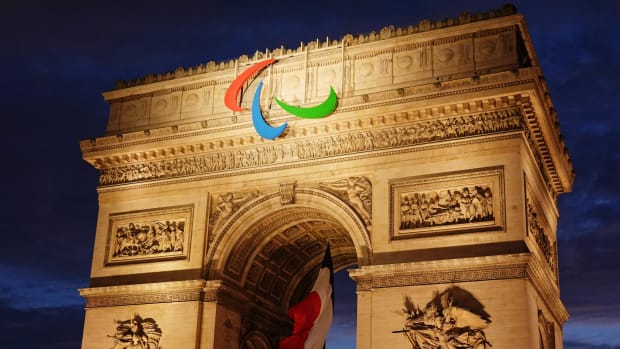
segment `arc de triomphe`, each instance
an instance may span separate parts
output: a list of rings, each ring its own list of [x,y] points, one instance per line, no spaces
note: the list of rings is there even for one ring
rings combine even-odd
[[[307,293],[329,242],[336,270],[347,268],[357,287],[357,348],[458,347],[465,348],[562,348],[562,325],[569,316],[559,296],[556,234],[558,217],[557,196],[571,190],[574,175],[553,105],[522,15],[508,5],[499,10],[399,28],[387,27],[377,32],[330,41],[314,41],[289,49],[283,47],[229,60],[123,82],[103,96],[111,108],[104,136],[80,142],[84,159],[100,172],[99,208],[90,287],[79,290],[87,302],[82,348],[234,348],[273,349],[292,327],[285,311]],[[325,101],[332,87],[337,95],[337,109],[325,118],[298,118],[274,103],[274,96],[291,106],[309,108]],[[246,111],[231,111],[224,102],[231,84],[252,66],[271,58],[276,60],[245,79],[235,100]],[[258,109],[269,126],[288,125],[274,141],[261,137],[253,126],[253,113]],[[254,95],[262,80],[262,93]]]

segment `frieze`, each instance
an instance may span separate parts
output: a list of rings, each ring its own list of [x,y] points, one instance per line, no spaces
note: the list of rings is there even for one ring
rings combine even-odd
[[[447,284],[461,282],[512,279],[530,279],[540,296],[546,303],[558,323],[564,323],[568,318],[568,313],[559,296],[559,291],[549,268],[543,268],[539,259],[529,254],[518,254],[431,261],[373,266],[367,266],[349,271],[350,276],[357,282],[357,292],[371,291],[375,288],[411,286],[426,284]]]
[[[551,311],[557,323],[563,323],[567,321],[569,316],[568,312],[561,300],[557,283],[554,282],[555,278],[550,268],[548,268],[540,258],[531,257],[526,270],[528,279],[530,279],[540,295],[540,298],[544,301]]]
[[[148,162],[101,169],[100,185],[122,184],[148,180],[161,179],[261,166],[272,165],[278,163],[320,158],[415,145],[450,139],[517,130],[523,130],[522,121],[519,109],[509,109],[457,117],[451,117],[438,120],[417,122],[403,126],[330,136],[305,140],[293,143],[268,145],[249,149],[234,150],[173,159]]]
[[[143,304],[164,303],[195,301],[200,299],[200,292],[165,292],[163,293],[136,295],[123,295],[108,297],[95,297],[88,300],[86,304],[86,308],[97,307],[102,307]]]

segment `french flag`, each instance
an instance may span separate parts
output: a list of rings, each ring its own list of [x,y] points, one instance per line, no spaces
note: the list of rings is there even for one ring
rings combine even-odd
[[[299,303],[290,308],[288,312],[289,316],[294,321],[293,334],[279,342],[279,349],[323,349],[333,318],[333,265],[329,246],[328,244],[325,254],[318,276],[310,293]]]

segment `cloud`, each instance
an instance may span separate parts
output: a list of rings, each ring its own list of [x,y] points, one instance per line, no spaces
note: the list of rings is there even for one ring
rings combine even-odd
[[[34,271],[27,268],[3,265],[0,265],[0,296],[0,304],[10,304],[12,308],[19,309],[32,309],[53,307],[60,306],[82,306],[84,301],[78,292],[78,288],[87,286],[86,281],[81,281],[70,278],[61,279],[57,279],[52,275]]]
[[[564,341],[564,348],[567,349],[619,349],[620,347],[620,346],[614,346],[605,344],[601,345],[596,345],[591,343],[587,343],[571,341]]]
[[[569,348],[607,348],[611,349],[620,348],[620,327],[617,321],[615,323],[610,321],[607,325],[599,324],[594,324],[574,322],[572,320],[565,324],[563,329],[565,346]]]

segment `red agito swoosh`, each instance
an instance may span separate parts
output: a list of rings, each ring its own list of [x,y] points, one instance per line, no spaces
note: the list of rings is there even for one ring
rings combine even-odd
[[[255,73],[259,71],[270,64],[271,64],[277,60],[275,58],[271,58],[264,61],[255,64],[246,70],[237,77],[231,84],[227,90],[225,94],[224,99],[225,106],[229,109],[234,111],[241,112],[246,110],[240,106],[237,101],[237,96],[244,83]]]

